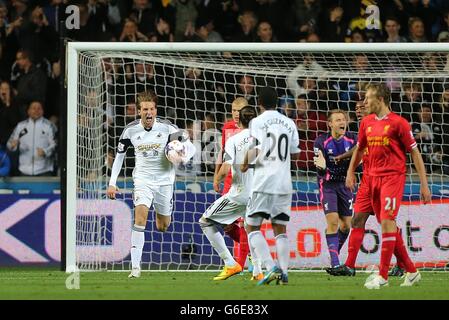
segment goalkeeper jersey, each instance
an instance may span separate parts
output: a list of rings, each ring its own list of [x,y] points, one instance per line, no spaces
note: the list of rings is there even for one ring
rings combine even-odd
[[[165,152],[165,147],[169,139],[170,135],[179,132],[178,128],[169,122],[163,121],[157,118],[151,129],[145,129],[140,120],[140,119],[132,122],[126,126],[119,140],[117,151],[118,154],[124,154],[131,145],[134,147],[135,161],[135,167],[133,171],[133,178],[135,183],[142,182],[148,183],[149,182],[153,185],[166,185],[173,184],[175,179],[175,170],[173,164],[166,159]],[[116,177],[117,173],[113,172],[111,175],[111,180],[110,184],[115,185]]]
[[[253,179],[253,183],[252,192],[258,192],[272,194],[290,194],[293,192],[291,176],[291,160],[290,153],[300,153],[299,144],[299,138],[297,128],[293,120],[274,110],[266,110],[259,116],[251,120],[250,125],[250,134],[254,138],[257,145],[258,155],[255,161],[255,171]]]
[[[245,155],[249,149],[251,144],[251,138],[248,129],[245,129],[231,137],[226,141],[224,157],[224,163],[231,164],[232,178],[232,183],[227,195],[234,201],[239,203],[246,204],[250,196],[252,181],[254,170],[250,169],[244,173],[240,171],[240,165],[243,164]]]

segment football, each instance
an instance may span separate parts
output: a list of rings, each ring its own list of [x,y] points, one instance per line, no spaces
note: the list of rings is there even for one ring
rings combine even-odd
[[[176,165],[180,164],[182,160],[182,158],[185,154],[185,147],[183,143],[177,140],[173,140],[166,145],[165,150],[165,154],[168,160],[172,163]]]

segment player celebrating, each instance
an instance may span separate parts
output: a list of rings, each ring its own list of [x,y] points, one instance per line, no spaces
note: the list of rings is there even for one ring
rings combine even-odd
[[[328,271],[331,275],[340,276],[355,276],[355,262],[365,234],[365,225],[368,218],[374,214],[371,203],[371,199],[369,193],[369,186],[368,169],[369,167],[368,156],[365,151],[362,161],[363,172],[357,193],[356,200],[354,204],[354,215],[351,221],[351,231],[348,242],[348,256],[345,263],[334,268],[328,269]],[[358,120],[360,121],[369,114],[369,110],[365,105],[363,100],[356,101],[355,112]],[[398,264],[393,268],[389,274],[389,276],[402,276],[404,272],[403,269],[403,264],[397,256],[396,249],[394,253]],[[344,154],[336,157],[336,162],[347,158],[350,158],[354,150],[354,148]]]
[[[242,164],[245,155],[250,146],[250,138],[248,126],[249,122],[256,116],[256,111],[254,107],[245,106],[239,113],[239,122],[240,126],[243,130],[229,138],[227,141],[224,154],[224,160],[219,171],[214,178],[214,185],[219,185],[221,181],[228,173],[232,169],[232,183],[229,191],[214,202],[206,211],[202,216],[199,221],[201,228],[211,244],[219,255],[223,260],[225,264],[224,268],[220,274],[213,278],[213,280],[224,280],[242,271],[242,265],[234,259],[226,245],[223,237],[216,227],[219,225],[227,225],[231,224],[239,218],[244,216],[250,194],[250,190],[253,174],[252,170],[243,174],[240,169],[240,164]],[[260,269],[253,272],[256,272],[255,277],[264,278]]]
[[[299,154],[299,138],[295,123],[289,118],[276,111],[278,97],[276,91],[269,87],[263,87],[259,93],[259,103],[262,114],[251,121],[250,126],[251,135],[255,140],[257,147],[249,150],[242,165],[242,171],[248,170],[249,164],[254,162],[255,166],[251,197],[249,202],[245,219],[250,247],[255,248],[256,255],[269,272],[259,281],[258,285],[267,284],[276,279],[278,284],[288,284],[288,268],[290,252],[286,229],[290,217],[292,197],[292,185],[290,169],[290,154]],[[260,229],[264,219],[270,219],[276,242],[276,249],[279,267],[276,265],[270,253],[269,246]]]
[[[242,225],[243,219],[240,218],[224,227],[224,231],[235,241],[239,244],[238,256],[237,261],[243,268],[249,251],[246,231]],[[239,126],[239,115],[241,110],[248,105],[248,101],[242,97],[238,97],[233,101],[231,106],[232,110],[232,119],[224,124],[222,131],[222,147],[221,151],[225,150],[227,139],[239,132],[241,129]],[[232,173],[230,169],[224,181],[224,187],[222,193],[222,195],[226,194],[230,189],[232,182]],[[216,178],[221,167],[222,159],[222,155],[220,152],[215,168],[215,178]],[[220,192],[219,184],[214,182],[214,189],[216,192]],[[214,181],[218,181],[218,179],[214,179]]]
[[[136,161],[133,172],[134,192],[134,224],[131,235],[131,254],[132,270],[129,278],[140,277],[140,264],[145,238],[144,232],[149,209],[153,203],[156,214],[156,229],[164,233],[170,225],[173,200],[173,186],[175,178],[175,170],[173,164],[167,160],[164,150],[167,143],[176,139],[184,143],[186,151],[185,157],[181,160],[185,163],[195,154],[195,148],[188,138],[188,135],[179,131],[177,127],[168,122],[163,121],[157,118],[157,97],[151,90],[138,94],[137,99],[137,108],[141,118],[128,124],[123,131],[118,144],[116,157],[113,164],[107,195],[111,199],[115,199],[118,191],[116,181],[121,169],[127,148],[132,145],[134,149]]]
[[[349,165],[349,161],[345,160],[336,163],[334,157],[341,155],[353,148],[356,144],[357,138],[355,134],[346,131],[347,125],[347,116],[345,112],[341,110],[332,110],[328,116],[328,123],[331,131],[317,137],[314,143],[314,151],[315,153],[314,162],[317,169],[318,182],[320,193],[320,198],[326,217],[327,226],[326,233],[326,239],[331,260],[331,268],[325,269],[329,273],[332,268],[340,265],[339,260],[339,253],[349,234],[352,212],[352,208],[353,196],[351,190],[345,186],[346,173]]]
[[[416,283],[422,278],[409,257],[395,220],[399,210],[406,178],[406,151],[410,152],[420,179],[421,186],[420,192],[425,204],[431,200],[431,195],[428,185],[424,164],[411,130],[410,124],[403,118],[389,110],[390,91],[385,84],[371,84],[366,87],[365,102],[371,113],[362,120],[359,131],[358,143],[351,160],[346,179],[346,186],[353,191],[355,184],[355,170],[362,158],[366,147],[368,151],[369,171],[368,169],[369,191],[373,210],[382,227],[382,241],[379,274],[365,283],[365,287],[369,289],[377,289],[388,284],[388,271],[392,255],[395,250],[399,259],[403,262],[406,273],[404,283],[400,286],[410,286]]]

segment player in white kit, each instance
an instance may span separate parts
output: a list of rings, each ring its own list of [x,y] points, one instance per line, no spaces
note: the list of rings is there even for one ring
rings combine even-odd
[[[137,107],[141,118],[128,124],[123,131],[118,144],[116,156],[113,165],[107,195],[111,199],[115,199],[118,191],[116,184],[125,156],[127,148],[132,145],[135,153],[135,167],[133,171],[134,188],[133,192],[134,208],[134,223],[131,236],[131,256],[132,270],[129,278],[140,277],[140,266],[145,237],[144,232],[148,216],[149,209],[153,204],[156,214],[156,229],[164,233],[171,223],[171,215],[173,207],[173,187],[175,179],[175,169],[172,163],[168,161],[165,155],[165,147],[167,143],[175,139],[180,141],[184,144],[186,152],[183,161],[187,162],[195,152],[195,148],[190,141],[186,132],[182,132],[174,125],[169,122],[157,118],[157,97],[151,90],[137,94]]]
[[[250,194],[250,189],[252,182],[253,170],[242,173],[240,168],[246,153],[249,149],[251,142],[248,126],[249,122],[257,115],[255,107],[246,106],[240,110],[239,119],[239,126],[244,129],[228,139],[226,143],[223,155],[223,162],[221,168],[214,178],[214,185],[219,185],[222,180],[226,177],[230,168],[232,171],[232,183],[229,192],[217,199],[206,211],[199,220],[201,228],[211,244],[219,255],[224,260],[225,265],[221,273],[212,279],[214,280],[224,280],[242,271],[242,266],[235,260],[227,247],[223,236],[220,232],[217,227],[223,227],[232,223],[239,218],[245,216],[246,208]],[[262,272],[257,267],[257,262],[253,274]],[[257,259],[253,256],[253,261]]]
[[[290,217],[292,197],[293,192],[290,168],[291,158],[290,154],[299,155],[299,139],[296,125],[293,120],[276,111],[278,98],[275,89],[268,87],[264,87],[258,92],[258,96],[261,114],[250,122],[249,128],[251,136],[257,145],[247,153],[242,166],[242,171],[246,171],[251,163],[255,165],[251,195],[246,214],[245,223],[247,228],[249,244],[268,271],[264,278],[258,282],[258,285],[267,284],[276,279],[278,284],[288,284],[287,272],[290,252],[286,229]],[[276,247],[278,266],[274,261],[270,253],[269,246],[260,229],[264,219],[270,219],[276,242]]]

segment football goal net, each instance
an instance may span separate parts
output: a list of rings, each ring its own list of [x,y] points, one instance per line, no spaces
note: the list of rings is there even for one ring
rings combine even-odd
[[[156,230],[153,209],[148,218],[141,270],[215,270],[222,267],[220,259],[203,234],[197,221],[206,208],[219,196],[213,189],[212,179],[221,144],[223,124],[232,119],[231,104],[236,97],[245,97],[250,105],[257,106],[257,90],[264,85],[274,87],[279,95],[278,111],[296,121],[302,151],[299,160],[292,161],[291,170],[294,190],[291,219],[287,229],[290,245],[290,268],[295,269],[321,269],[330,265],[325,235],[325,217],[322,211],[313,159],[313,141],[319,135],[327,131],[327,113],[333,109],[343,109],[349,116],[348,130],[358,132],[358,121],[354,113],[356,102],[364,100],[364,86],[371,82],[385,82],[391,89],[391,109],[409,120],[425,162],[434,203],[425,206],[419,202],[419,180],[409,158],[407,181],[398,220],[406,244],[412,259],[419,267],[446,268],[449,260],[449,44],[441,43],[431,44],[341,44],[281,43],[277,44],[241,43],[68,43],[67,57],[68,87],[66,212],[65,256],[66,270],[130,270],[131,227],[133,223],[132,174],[134,163],[133,149],[129,149],[118,181],[120,192],[117,200],[106,199],[106,192],[119,137],[127,124],[139,118],[135,98],[139,92],[151,90],[158,96],[157,117],[168,120],[188,132],[198,152],[190,162],[177,168],[171,226],[165,234]],[[357,262],[360,267],[378,263],[380,254],[380,227],[373,216],[367,221],[365,238]],[[263,231],[274,254],[275,244],[272,229],[264,223]],[[347,248],[345,243],[340,254],[341,262],[346,258]],[[238,247],[226,236],[227,243],[232,251]]]

